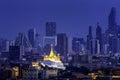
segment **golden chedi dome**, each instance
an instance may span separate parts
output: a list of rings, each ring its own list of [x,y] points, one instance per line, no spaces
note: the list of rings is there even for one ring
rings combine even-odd
[[[44,55],[44,60],[56,61],[60,61],[60,55],[58,54],[59,55],[55,55],[55,54],[52,47],[51,48],[49,56],[48,55]]]

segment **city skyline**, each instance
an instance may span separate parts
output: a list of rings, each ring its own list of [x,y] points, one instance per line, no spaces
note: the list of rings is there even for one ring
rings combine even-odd
[[[39,33],[41,38],[44,36],[45,36],[45,24],[47,21],[51,21],[56,22],[56,25],[57,33],[67,33],[67,36],[70,37],[81,37],[86,38],[87,33],[88,35],[88,29],[90,24],[93,28],[93,34],[95,34],[95,29],[97,25],[97,23],[98,21],[100,25],[103,30],[103,33],[107,28],[108,30],[108,18],[110,11],[110,10],[112,7],[116,7],[116,15],[117,13],[116,19],[118,26],[120,21],[119,16],[120,11],[119,10],[119,2],[120,1],[116,0],[113,2],[112,0],[100,1],[94,1],[96,0],[90,1],[77,1],[79,0],[73,1],[74,0],[66,1],[56,1],[54,0],[50,1],[44,0],[46,1],[39,1],[37,0],[33,2],[32,0],[30,1],[16,1],[14,0],[10,1],[1,1],[0,11],[2,12],[0,18],[1,16],[0,23],[1,30],[0,28],[0,37],[2,38],[15,39],[18,33],[21,32],[26,32],[31,28],[35,28],[37,29],[37,33]],[[97,6],[96,7],[96,8],[93,7]],[[92,17],[93,15],[94,19]],[[90,4],[93,3],[95,4]],[[93,35],[94,36],[95,38],[95,35]]]
[[[120,0],[106,0],[33,0],[5,0],[0,2],[0,80],[59,80],[63,80],[67,79],[74,80],[113,80],[120,79],[120,4]]]

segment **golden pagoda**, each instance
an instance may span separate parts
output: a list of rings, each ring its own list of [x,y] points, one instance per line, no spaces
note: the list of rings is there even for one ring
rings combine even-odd
[[[55,68],[60,69],[61,69],[65,70],[65,66],[64,65],[60,59],[60,55],[59,54],[57,55],[56,56],[53,50],[52,45],[51,46],[50,54],[48,55],[44,55],[44,59],[41,63],[41,65],[45,67],[46,66]]]
[[[50,54],[48,55],[44,55],[44,62],[45,60],[56,61],[60,61],[60,55],[58,54],[59,55],[55,55],[55,54],[52,47],[51,46]]]

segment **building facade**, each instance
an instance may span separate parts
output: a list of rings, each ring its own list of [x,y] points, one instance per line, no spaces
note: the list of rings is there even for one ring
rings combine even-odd
[[[57,34],[57,52],[61,54],[59,55],[66,56],[68,52],[68,39],[65,33],[60,33],[62,34]]]

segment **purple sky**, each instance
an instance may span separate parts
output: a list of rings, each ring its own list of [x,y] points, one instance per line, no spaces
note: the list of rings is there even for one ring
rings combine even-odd
[[[111,7],[116,7],[117,11],[117,22],[120,26],[120,0],[0,0],[0,37],[11,39],[15,39],[15,38],[19,32],[27,32],[29,28],[31,28],[35,27],[40,35],[41,39],[45,32],[45,22],[48,21],[55,21],[57,24],[57,32],[66,32],[68,36],[83,37],[85,38],[88,32],[88,26],[91,25],[92,25],[94,29],[93,29],[94,31],[97,23],[98,21],[103,30],[105,30],[107,29],[108,21],[108,16],[110,12]]]

